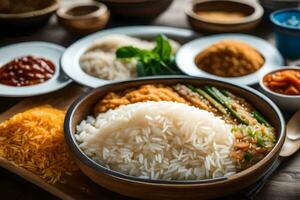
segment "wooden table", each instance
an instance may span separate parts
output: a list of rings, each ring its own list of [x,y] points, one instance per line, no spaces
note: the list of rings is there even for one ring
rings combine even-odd
[[[274,200],[281,199],[300,199],[300,154],[298,153],[293,156],[284,162],[277,172],[272,176],[264,188],[257,197],[257,199],[270,199]],[[0,169],[0,187],[1,199],[8,199],[12,200],[16,199],[56,199],[55,197],[32,184],[3,169]],[[46,41],[60,44],[66,47],[78,39],[79,37],[71,34],[66,31],[56,23],[55,16],[51,20],[50,24],[34,33],[20,36],[0,36],[0,45],[2,46],[8,44],[24,41]],[[183,11],[188,1],[180,0],[176,0],[167,12],[161,15],[158,19],[150,24],[156,25],[189,28]],[[268,23],[263,23],[255,30],[250,33],[266,39],[273,43],[272,29]],[[23,98],[0,98],[0,113],[7,109],[21,100]],[[109,22],[108,28],[112,27],[130,25],[144,25],[144,23],[140,23],[129,21],[118,21],[114,19]],[[63,3],[74,2],[74,0],[65,0]],[[79,2],[83,0],[75,0]]]

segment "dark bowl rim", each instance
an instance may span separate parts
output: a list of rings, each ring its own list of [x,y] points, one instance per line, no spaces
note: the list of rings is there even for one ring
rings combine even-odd
[[[296,11],[300,13],[300,8],[285,8],[287,9],[283,9],[272,12],[269,17],[270,20],[273,24],[275,26],[282,29],[295,31],[296,32],[300,32],[300,28],[289,26],[278,22],[275,18],[276,15],[286,12],[292,11]]]
[[[54,13],[58,8],[59,7],[58,0],[52,0],[52,4],[42,9],[38,10],[28,11],[30,12],[18,13],[8,14],[0,13],[0,19],[16,19],[29,18],[33,17],[42,16],[47,14]]]
[[[238,85],[224,81],[218,80],[202,77],[180,76],[160,76],[158,77],[149,77],[123,81],[115,82],[93,89],[88,92],[84,94],[74,101],[68,109],[65,119],[64,124],[64,130],[65,140],[69,148],[73,155],[77,159],[85,165],[100,173],[107,175],[114,178],[119,179],[130,182],[145,184],[159,185],[164,186],[192,186],[207,185],[222,184],[231,181],[237,180],[256,171],[272,160],[275,155],[278,154],[282,147],[285,139],[286,134],[285,129],[285,121],[281,112],[277,106],[267,97],[261,93],[247,86]],[[229,85],[236,88],[243,90],[256,96],[262,100],[269,105],[272,110],[276,115],[277,120],[279,121],[280,129],[278,132],[280,136],[277,140],[275,145],[271,151],[260,161],[254,165],[247,169],[228,177],[222,177],[213,179],[193,180],[184,180],[180,181],[176,180],[169,181],[163,180],[155,180],[145,179],[123,174],[119,172],[114,171],[104,167],[94,161],[90,158],[80,149],[72,132],[71,123],[73,115],[78,106],[87,98],[99,90],[105,88],[109,88],[115,85],[125,85],[132,82],[157,81],[166,79],[177,80],[200,80],[216,82],[220,84]]]
[[[247,1],[233,0],[197,0],[190,4],[191,5],[185,9],[185,13],[188,17],[197,21],[200,22],[213,25],[225,26],[232,25],[238,25],[249,24],[258,21],[263,17],[264,11],[263,7],[259,4],[254,1],[250,1],[246,0]],[[245,17],[240,20],[233,22],[219,22],[211,20],[206,19],[197,15],[193,10],[195,5],[210,2],[212,3],[216,1],[233,2],[239,4],[245,5],[253,8],[254,12],[248,16]]]

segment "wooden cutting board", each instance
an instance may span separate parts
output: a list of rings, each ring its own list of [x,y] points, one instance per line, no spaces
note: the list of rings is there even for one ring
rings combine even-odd
[[[12,163],[5,159],[0,157],[0,166],[16,174],[30,182],[36,185],[58,197],[62,199],[69,200],[74,200],[78,199],[82,200],[87,199],[125,199],[127,198],[100,187],[87,178],[84,174],[79,171],[74,172],[72,176],[64,176],[67,182],[64,184],[62,183],[50,184],[46,182],[41,178],[33,173],[25,169],[16,166]],[[0,122],[4,121],[12,116],[17,113],[22,112],[33,107],[47,104],[51,105],[56,108],[67,110],[68,108],[76,98],[88,91],[88,89],[75,84],[71,84],[71,85],[60,91],[45,95],[34,97],[29,98],[17,104],[5,112],[0,115]]]

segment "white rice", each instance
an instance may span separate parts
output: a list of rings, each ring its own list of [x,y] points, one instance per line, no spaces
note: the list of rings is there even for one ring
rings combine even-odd
[[[131,60],[129,61],[117,59],[115,55],[116,50],[121,47],[128,46],[133,46],[138,48],[145,49],[149,50],[154,48],[155,43],[124,35],[118,35],[116,34],[102,37],[93,42],[86,52],[80,57],[80,65],[84,72],[96,77],[107,80],[124,80],[132,78],[137,76],[136,71],[136,62]],[[172,46],[173,51],[176,52],[179,47],[178,43],[174,41],[170,41]]]
[[[96,118],[89,116],[77,126],[77,134],[75,135],[81,149],[91,158],[98,163],[108,168],[125,174],[148,179],[175,180],[196,180],[228,176],[237,173],[234,162],[229,155],[233,146],[234,138],[231,132],[231,127],[222,120],[211,113],[188,105],[174,102],[163,102],[145,102],[132,104],[120,107],[114,110],[110,110],[105,113],[99,114]]]
[[[80,61],[81,66],[84,71],[89,74],[96,77],[107,80],[124,80],[128,79],[132,77],[137,77],[136,68],[137,63],[136,62],[132,60],[128,61],[119,59],[116,59],[116,57],[114,54],[105,52],[97,51],[90,51],[92,52],[88,52],[81,56]]]

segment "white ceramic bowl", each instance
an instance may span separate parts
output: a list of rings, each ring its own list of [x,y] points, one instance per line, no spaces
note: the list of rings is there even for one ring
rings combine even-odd
[[[271,71],[267,73],[263,76],[260,79],[260,83],[259,81],[260,86],[262,89],[263,93],[264,93],[278,105],[282,110],[289,111],[295,111],[300,110],[300,95],[295,96],[291,95],[286,95],[278,93],[272,91],[264,85],[263,80],[264,77],[268,74],[280,71],[291,69],[295,69],[300,71],[300,67],[282,67],[282,68]]]
[[[168,27],[156,26],[131,26],[129,27],[122,27],[110,29],[105,30],[94,33],[83,38],[79,40],[70,46],[63,54],[61,62],[63,71],[72,79],[77,82],[81,84],[89,87],[94,88],[113,82],[113,81],[101,79],[90,75],[86,73],[81,69],[79,61],[81,56],[90,46],[96,39],[112,34],[123,34],[128,35],[134,37],[151,39],[153,40],[156,36],[160,34],[164,34],[170,38],[175,40],[181,43],[185,43],[195,38],[197,34],[191,30],[185,29]]]
[[[56,91],[66,86],[71,83],[71,79],[68,79],[62,71],[60,64],[60,60],[62,55],[65,50],[65,48],[59,45],[51,43],[34,41],[35,42],[26,42],[14,44],[6,46],[0,48],[0,67],[4,64],[9,62],[17,57],[25,56],[28,55],[32,55],[46,58],[53,62],[56,67],[55,72],[52,78],[42,83],[34,85],[18,87],[11,86],[0,84],[0,97],[23,97],[34,96],[48,93]]]
[[[228,82],[240,85],[253,85],[258,83],[260,77],[271,70],[278,69],[280,68],[276,66],[283,66],[284,62],[283,58],[278,50],[272,45],[268,42],[260,38],[253,36],[245,34],[219,34],[198,38],[183,45],[178,51],[176,55],[176,62],[179,68],[186,74],[191,76],[200,77],[205,77]],[[235,77],[223,77],[212,74],[200,69],[195,63],[195,58],[199,53],[203,51],[210,46],[222,40],[226,40],[228,39],[239,40],[247,43],[259,52],[261,53],[265,60],[264,65],[258,70],[252,73],[243,76]]]

